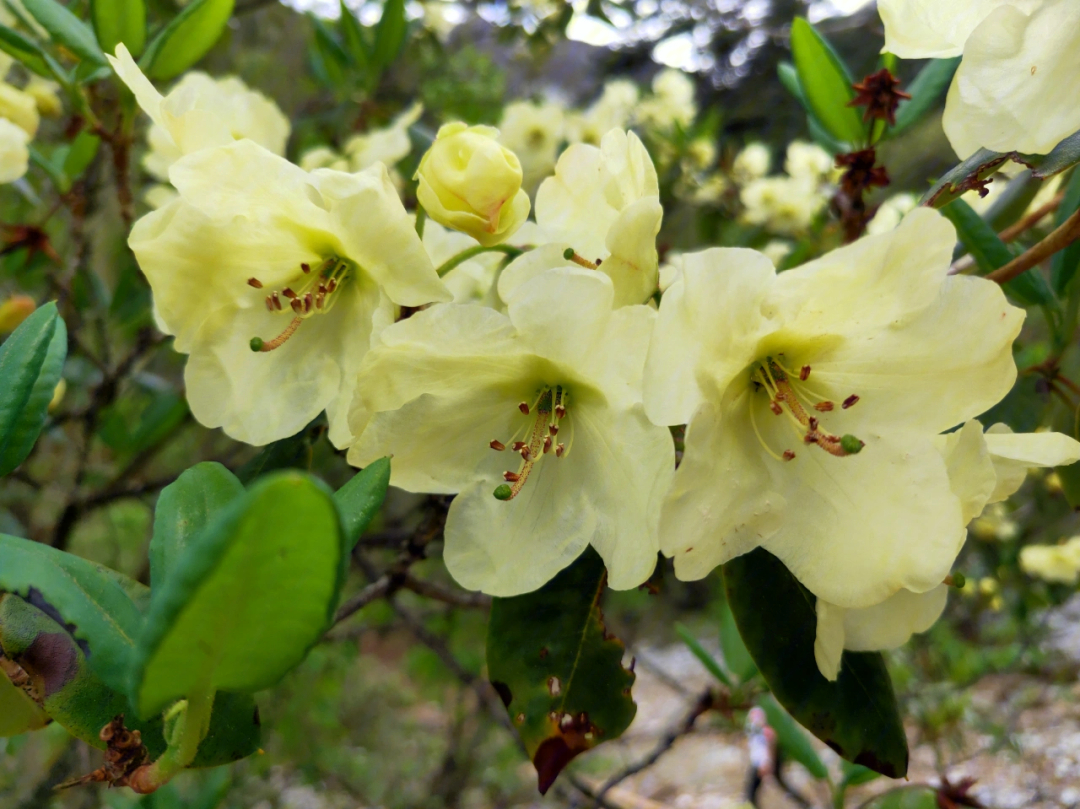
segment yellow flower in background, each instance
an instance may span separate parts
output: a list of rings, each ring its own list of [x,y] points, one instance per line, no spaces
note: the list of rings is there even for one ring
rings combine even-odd
[[[732,167],[732,176],[737,183],[746,184],[753,180],[764,177],[770,172],[772,159],[768,147],[761,143],[752,143],[744,147],[735,158]]]
[[[822,191],[817,181],[812,179],[791,177],[781,175],[756,179],[745,185],[740,192],[740,200],[745,208],[741,219],[749,225],[767,226],[770,230],[783,234],[796,234],[809,228],[815,218],[826,206],[828,198]]]
[[[804,179],[819,183],[828,178],[833,172],[835,168],[835,161],[832,155],[816,144],[800,141],[793,141],[787,148],[784,168],[786,173],[790,176],[797,179]]]
[[[63,107],[58,94],[60,87],[57,83],[43,78],[34,74],[29,79],[23,91],[34,99],[38,112],[42,115],[48,117],[57,117],[62,113]]]
[[[422,104],[415,103],[392,120],[388,126],[376,129],[354,136],[345,142],[343,152],[347,157],[352,171],[360,171],[380,162],[391,168],[411,153],[412,145],[407,130],[418,121],[423,111]]]
[[[550,101],[539,103],[527,101],[517,101],[506,105],[499,126],[499,141],[516,154],[521,163],[523,174],[523,184],[527,191],[532,192],[542,180],[551,174],[555,166],[559,146],[565,138],[566,125],[564,108],[560,104]]]
[[[462,586],[500,596],[517,595],[541,587],[591,544],[605,560],[613,589],[633,588],[648,578],[656,562],[659,507],[674,468],[674,449],[668,429],[651,424],[641,408],[641,374],[654,310],[646,306],[612,307],[613,287],[606,275],[577,268],[560,268],[526,282],[509,301],[507,315],[482,306],[449,304],[429,308],[386,329],[361,366],[350,423],[358,437],[347,458],[359,467],[386,455],[393,455],[391,483],[410,492],[457,493],[446,518],[444,559],[450,572]]]
[[[1080,536],[1069,539],[1058,545],[1029,545],[1021,549],[1019,558],[1021,569],[1029,575],[1037,577],[1049,582],[1075,585],[1080,579]]]
[[[459,122],[442,125],[435,141],[421,160],[415,177],[419,182],[417,198],[430,217],[441,224],[470,235],[483,245],[493,245],[508,240],[527,218],[530,208],[529,196],[521,188],[523,173],[517,156],[498,142],[498,130],[485,126],[469,126]]]
[[[848,609],[874,606],[903,588],[922,593],[943,582],[964,539],[967,520],[961,499],[951,491],[949,469],[936,443],[938,434],[984,411],[1007,394],[1017,375],[1010,348],[1023,322],[1023,312],[1009,305],[997,284],[980,278],[947,275],[956,238],[954,228],[936,211],[919,208],[891,233],[866,238],[779,276],[766,256],[744,249],[715,249],[683,256],[683,274],[664,294],[646,366],[644,400],[650,419],[664,425],[687,424],[686,451],[663,511],[660,543],[682,579],[700,579],[721,563],[760,546],[774,554],[821,600]]]
[[[345,172],[349,171],[351,167],[347,158],[329,146],[318,146],[304,152],[297,164],[306,171],[312,171],[322,168]]]
[[[652,81],[652,95],[634,107],[633,114],[635,122],[643,126],[669,130],[677,124],[684,129],[690,126],[697,115],[697,106],[695,98],[695,87],[691,78],[681,71],[669,68],[660,71]]]
[[[0,81],[0,118],[5,119],[18,126],[32,139],[36,134],[41,120],[34,97],[10,84]]]
[[[382,164],[352,175],[323,169],[308,173],[247,139],[225,146],[200,150],[174,163],[169,172],[179,197],[136,223],[128,240],[152,289],[159,323],[175,337],[174,349],[190,355],[185,371],[186,394],[194,416],[205,426],[219,427],[236,439],[258,446],[296,433],[322,410],[328,411],[331,441],[340,447],[349,444],[347,414],[357,370],[375,332],[394,321],[395,305],[416,306],[449,298]]]
[[[640,98],[640,92],[636,84],[626,79],[614,79],[606,82],[599,98],[583,112],[568,115],[566,120],[567,138],[571,143],[584,143],[599,146],[604,135],[613,129],[625,129],[629,123]]]
[[[34,299],[24,294],[14,294],[0,304],[0,335],[12,332],[35,311],[36,307]],[[0,122],[0,138],[2,138],[2,122]]]
[[[0,118],[0,184],[11,183],[23,177],[28,169],[29,163],[29,154],[28,145],[30,138],[22,128],[7,119]]]
[[[615,286],[615,306],[645,303],[658,289],[659,265],[655,242],[663,217],[656,171],[644,145],[633,132],[613,130],[605,135],[600,147],[574,143],[561,154],[554,175],[543,182],[536,195],[536,227],[532,234],[540,246],[514,260],[499,277],[499,296],[508,301],[518,286],[551,268],[576,262],[610,276]]]
[[[160,181],[169,181],[169,168],[183,156],[205,148],[226,145],[240,139],[252,140],[275,155],[283,155],[290,130],[290,123],[274,102],[248,87],[237,77],[216,79],[200,72],[188,72],[164,98],[141,71],[124,45],[119,44],[115,56],[107,56],[115,72],[134,94],[139,105],[154,123],[148,134],[150,150],[144,159],[144,167]]]

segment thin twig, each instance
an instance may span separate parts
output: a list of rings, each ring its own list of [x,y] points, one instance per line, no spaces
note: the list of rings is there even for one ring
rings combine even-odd
[[[1051,200],[1031,213],[1027,215],[1011,226],[1006,228],[999,233],[1001,240],[1007,243],[1013,241],[1028,230],[1036,226],[1043,218],[1057,210],[1064,199],[1065,193],[1061,191]]]
[[[386,596],[389,592],[392,578],[388,575],[384,575],[365,587],[349,599],[340,607],[335,616],[334,623],[336,624],[348,618],[369,604]]]
[[[485,609],[491,606],[491,597],[482,593],[453,589],[428,580],[418,579],[410,573],[405,573],[401,588],[409,590],[419,595],[434,599],[453,606],[468,608],[478,608]]]
[[[1059,251],[1064,250],[1080,238],[1080,211],[1077,211],[1063,224],[1040,242],[1017,258],[984,277],[1001,284],[1010,281],[1036,266]]]
[[[674,745],[677,740],[691,732],[698,718],[713,707],[715,698],[712,690],[706,690],[699,696],[694,705],[684,719],[668,731],[649,754],[637,762],[628,766],[608,779],[596,793],[594,799],[598,806],[608,791],[629,777],[647,768],[653,764]]]

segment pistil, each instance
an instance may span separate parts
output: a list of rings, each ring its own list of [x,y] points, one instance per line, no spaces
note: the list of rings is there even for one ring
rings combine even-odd
[[[505,451],[507,447],[522,457],[522,464],[517,471],[505,471],[503,477],[506,482],[496,488],[493,494],[498,500],[511,500],[519,494],[536,464],[548,453],[560,458],[564,457],[569,449],[561,443],[555,444],[554,437],[559,431],[559,423],[567,414],[568,391],[560,386],[542,388],[534,404],[522,401],[517,407],[522,414],[535,416],[526,440],[519,440],[516,434],[507,444],[494,438],[490,443],[491,448],[497,451]],[[571,428],[571,444],[573,435]]]

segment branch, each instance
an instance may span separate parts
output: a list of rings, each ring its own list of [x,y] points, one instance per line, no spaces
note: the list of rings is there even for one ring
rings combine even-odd
[[[1080,239],[1080,211],[1077,211],[1064,223],[1043,240],[1017,258],[984,277],[999,284],[1003,284],[1014,279]]]
[[[473,592],[447,587],[437,583],[417,578],[410,573],[405,573],[402,583],[402,587],[415,593],[456,607],[488,609],[492,601],[491,597],[479,592]]]

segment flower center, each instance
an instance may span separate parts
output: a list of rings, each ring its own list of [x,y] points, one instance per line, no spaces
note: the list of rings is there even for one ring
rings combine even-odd
[[[494,492],[496,499],[507,501],[515,498],[524,486],[533,468],[546,455],[552,454],[559,459],[568,455],[573,443],[573,421],[569,422],[570,429],[569,440],[566,444],[557,441],[561,422],[568,417],[568,390],[560,385],[542,387],[533,404],[523,401],[517,407],[524,416],[534,416],[532,422],[526,421],[507,444],[497,440],[490,441],[491,448],[497,451],[504,451],[509,447],[514,452],[520,454],[522,462],[517,472],[507,470],[504,474],[505,483],[497,487]]]
[[[815,393],[807,383],[811,374],[811,366],[805,365],[797,372],[787,369],[779,358],[770,356],[756,364],[750,374],[756,390],[765,392],[769,397],[769,408],[775,415],[785,417],[802,443],[819,447],[830,455],[841,457],[858,454],[866,444],[851,434],[838,436],[822,428],[818,416],[809,414],[832,412],[836,407],[834,402]],[[758,439],[769,454],[778,460],[790,461],[796,457],[794,450],[786,449],[780,455],[773,451],[765,441],[757,425],[754,406],[751,402],[750,413],[752,425]],[[841,409],[845,410],[855,405],[860,399],[853,393],[842,402]]]
[[[249,341],[253,352],[268,352],[280,347],[294,334],[305,319],[314,315],[327,313],[331,310],[339,297],[339,290],[350,276],[351,264],[346,260],[333,256],[314,269],[307,262],[300,265],[300,275],[294,282],[280,290],[274,290],[265,296],[265,305],[271,313],[281,312],[294,314],[292,320],[278,336],[270,340],[254,337]],[[253,276],[246,283],[256,289],[262,289],[264,284]]]

